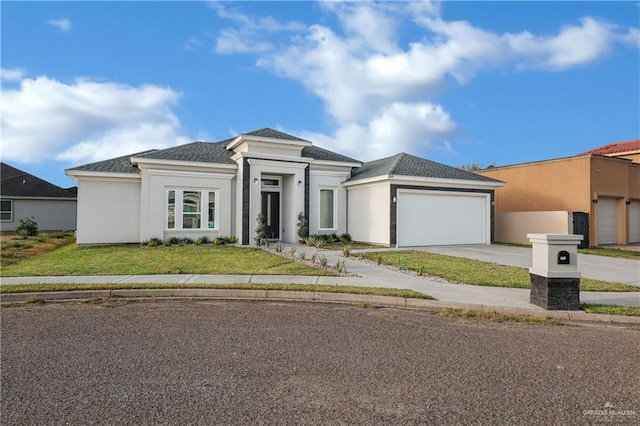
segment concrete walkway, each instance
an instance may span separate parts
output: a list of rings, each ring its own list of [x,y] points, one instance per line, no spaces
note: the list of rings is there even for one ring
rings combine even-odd
[[[430,295],[440,301],[461,304],[490,306],[544,311],[543,309],[529,303],[530,290],[524,289],[474,286],[448,283],[435,279],[414,276],[371,263],[367,263],[356,259],[343,257],[341,251],[328,251],[324,250],[320,253],[328,258],[328,265],[335,265],[337,261],[345,261],[348,272],[357,274],[358,277],[285,276],[276,275],[150,275],[132,276],[128,275],[108,276],[42,277],[2,278],[2,285],[46,283],[176,283],[185,284],[278,283],[344,285],[411,289]],[[595,304],[609,304],[631,306],[640,306],[640,293],[581,292],[581,302]],[[297,253],[304,251],[308,258],[317,251],[314,247],[296,246]],[[287,246],[286,250],[290,250],[291,246]]]

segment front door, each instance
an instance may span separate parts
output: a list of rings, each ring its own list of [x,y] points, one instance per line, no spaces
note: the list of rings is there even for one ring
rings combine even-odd
[[[264,191],[262,194],[262,213],[265,220],[266,228],[266,234],[268,239],[280,239],[280,192],[272,192]]]

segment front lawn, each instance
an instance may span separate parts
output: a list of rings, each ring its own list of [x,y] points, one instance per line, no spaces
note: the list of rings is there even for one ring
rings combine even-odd
[[[71,232],[54,232],[52,233],[41,233],[37,236],[33,236],[24,238],[11,233],[4,234],[0,236],[0,251],[2,268],[18,263],[30,258],[39,256],[46,253],[75,242],[75,235]]]
[[[324,276],[333,274],[320,269],[315,269],[256,248],[247,247],[202,245],[143,247],[136,245],[122,245],[87,247],[79,247],[74,244],[6,266],[4,264],[0,273],[1,277],[22,276],[64,276],[93,275],[142,275],[165,274],[272,275],[304,275],[311,276],[320,275]]]
[[[472,285],[497,287],[530,288],[530,277],[527,269],[484,262],[475,260],[442,255],[431,253],[412,251],[390,251],[388,252],[372,252],[363,254],[365,258],[381,264],[391,265],[400,269],[410,270],[420,274],[440,277],[450,281]],[[640,288],[628,285],[583,278],[580,284],[581,291],[598,291],[637,292]]]

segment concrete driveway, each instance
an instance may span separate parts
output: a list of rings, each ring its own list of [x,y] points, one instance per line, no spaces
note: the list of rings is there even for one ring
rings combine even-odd
[[[497,245],[474,245],[470,246],[439,246],[404,248],[472,259],[506,265],[527,268],[531,267],[531,248],[527,248]],[[583,277],[594,279],[628,284],[640,286],[640,261],[592,255],[578,254],[578,269]]]

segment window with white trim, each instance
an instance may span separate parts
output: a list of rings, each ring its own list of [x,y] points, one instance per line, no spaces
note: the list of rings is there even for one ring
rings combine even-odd
[[[167,202],[166,206],[167,218],[166,225],[167,229],[181,229],[185,230],[200,229],[217,229],[216,212],[216,191],[187,190],[169,189],[167,192]]]
[[[0,200],[0,221],[12,221],[13,200]]]
[[[320,189],[320,218],[319,229],[335,229],[335,210],[336,206],[335,199],[335,189]]]

